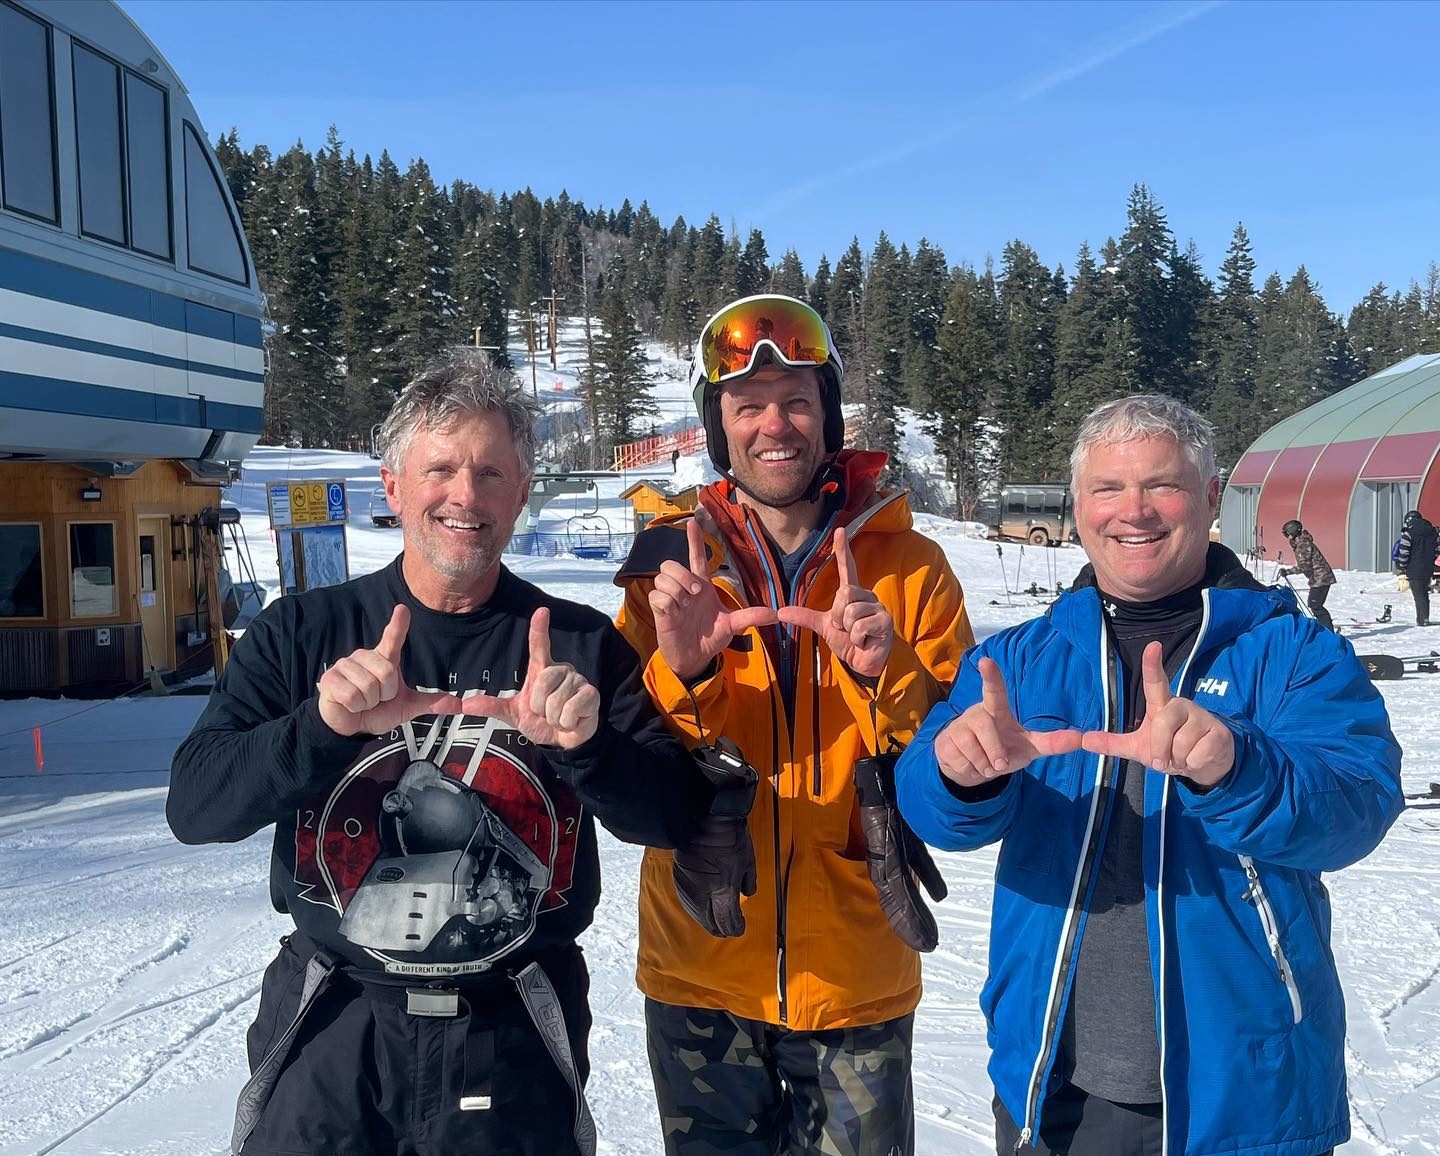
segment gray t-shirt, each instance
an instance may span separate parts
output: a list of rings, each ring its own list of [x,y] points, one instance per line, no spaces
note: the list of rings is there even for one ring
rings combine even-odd
[[[1160,1059],[1143,878],[1144,794],[1147,767],[1127,760],[1120,768],[1112,799],[1100,800],[1111,811],[1062,1031],[1059,1073],[1089,1094],[1120,1103],[1151,1104],[1161,1100]],[[1142,653],[1151,640],[1162,642],[1166,672],[1173,678],[1197,635],[1203,609],[1199,585],[1160,601],[1133,605],[1102,595],[1109,632],[1124,671],[1123,715],[1132,730],[1143,719],[1145,708],[1141,670]]]

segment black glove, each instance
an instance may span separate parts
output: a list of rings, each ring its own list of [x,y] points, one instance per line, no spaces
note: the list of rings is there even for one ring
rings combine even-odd
[[[1284,578],[1289,576],[1293,571],[1287,568],[1281,568],[1276,575],[1280,578]]]
[[[854,775],[860,809],[861,828],[866,842],[867,866],[883,911],[897,936],[916,951],[927,952],[937,947],[939,937],[936,922],[921,896],[915,882],[918,877],[934,901],[942,901],[949,891],[925,845],[909,828],[896,806],[894,779],[895,754],[860,759],[855,766]]]
[[[731,741],[721,738],[716,746],[701,747],[692,753],[704,776],[716,790],[707,813],[699,820],[689,839],[675,850],[672,874],[677,895],[686,911],[711,935],[722,937],[742,936],[746,925],[739,897],[754,895],[756,888],[755,854],[747,823],[759,777]]]

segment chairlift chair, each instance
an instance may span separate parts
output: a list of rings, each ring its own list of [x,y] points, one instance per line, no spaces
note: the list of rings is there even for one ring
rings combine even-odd
[[[597,513],[574,515],[567,520],[566,531],[567,551],[578,558],[593,560],[610,560],[613,546],[609,521]]]

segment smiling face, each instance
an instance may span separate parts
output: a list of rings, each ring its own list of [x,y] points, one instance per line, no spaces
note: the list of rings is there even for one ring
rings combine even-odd
[[[401,519],[405,544],[405,576],[416,596],[433,606],[432,591],[476,591],[487,597],[497,575],[499,559],[528,496],[528,473],[520,460],[505,416],[493,410],[463,414],[439,429],[416,428],[396,473],[382,466],[381,475],[389,505]]]
[[[819,468],[824,454],[824,424],[818,372],[812,368],[795,369],[772,366],[762,368],[746,379],[725,384],[720,396],[721,416],[729,448],[731,471],[752,499],[779,508],[793,502],[804,493]]]
[[[1171,437],[1153,437],[1112,444],[1102,443],[1091,446],[1075,479],[1076,525],[1102,591],[1130,603],[1157,600],[1196,584],[1204,574],[1210,526],[1218,506],[1219,477],[1204,478],[1187,451]]]

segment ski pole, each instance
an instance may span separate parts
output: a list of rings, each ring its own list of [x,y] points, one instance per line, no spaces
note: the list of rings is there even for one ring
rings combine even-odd
[[[1003,549],[998,541],[996,545],[997,556],[1002,575],[1002,585],[1005,591],[1007,600],[1007,606],[1011,605],[1009,584],[1003,561]]]

